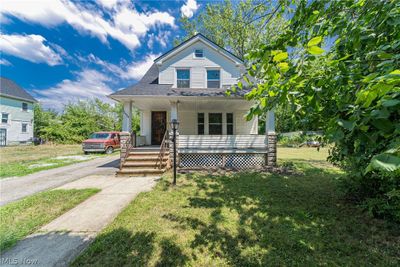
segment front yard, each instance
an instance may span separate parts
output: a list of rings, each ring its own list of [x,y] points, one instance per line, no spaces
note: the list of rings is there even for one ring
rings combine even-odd
[[[91,265],[100,266],[235,266],[328,265],[351,266],[394,266],[400,264],[400,230],[398,226],[371,218],[351,203],[346,203],[336,181],[344,174],[323,160],[327,154],[325,148],[321,152],[308,148],[287,150],[279,149],[280,162],[290,159],[294,162],[298,174],[290,175],[282,175],[252,172],[231,174],[203,173],[179,175],[177,187],[170,187],[171,175],[164,176],[153,191],[139,195],[96,239],[84,253],[74,261],[73,266]]]
[[[22,176],[36,172],[68,165],[92,159],[100,156],[103,154],[96,154],[84,155],[81,145],[41,145],[39,146],[19,146],[5,147],[0,149],[0,179],[13,176]]]
[[[14,245],[17,241],[34,232],[47,223],[51,221],[88,198],[99,191],[98,189],[91,189],[77,190],[53,190],[40,193],[6,205],[0,208],[0,251],[1,251]]]

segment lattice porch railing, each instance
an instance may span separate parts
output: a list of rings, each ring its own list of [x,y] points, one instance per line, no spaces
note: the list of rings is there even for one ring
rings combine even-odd
[[[267,154],[263,153],[180,153],[180,168],[194,169],[215,168],[238,169],[247,169],[260,168],[265,166]]]

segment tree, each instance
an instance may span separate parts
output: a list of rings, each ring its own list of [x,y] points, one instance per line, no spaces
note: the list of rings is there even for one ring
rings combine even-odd
[[[274,40],[282,28],[285,27],[285,19],[278,16],[274,16],[275,9],[271,9],[273,1],[268,0],[256,1],[252,0],[240,1],[233,3],[228,0],[226,0],[222,3],[207,4],[204,11],[196,17],[192,19],[185,17],[181,19],[182,26],[185,31],[185,35],[174,43],[179,43],[189,38],[199,31],[201,33],[219,45],[229,50],[236,55],[242,58],[250,50],[263,43],[268,43]]]
[[[40,137],[45,140],[58,143],[79,143],[88,137],[92,133],[98,131],[121,131],[122,125],[122,116],[123,106],[119,103],[113,105],[103,102],[97,98],[93,100],[81,101],[74,103],[70,103],[66,105],[64,110],[60,115],[53,111],[44,111],[40,105],[35,105],[34,113],[35,127],[35,136]],[[134,131],[139,131],[140,127],[140,117],[137,110],[133,110],[132,115],[132,123]]]
[[[299,1],[294,5],[288,1],[279,1],[277,5],[280,13],[290,18],[288,25],[275,41],[260,45],[247,55],[248,66],[246,82],[252,83],[250,77],[257,81],[246,98],[257,102],[249,112],[248,117],[261,114],[278,105],[288,106],[295,110],[294,115],[299,120],[315,121],[321,124],[325,139],[334,144],[329,160],[345,169],[348,174],[346,182],[352,194],[362,200],[371,212],[378,216],[385,216],[400,220],[400,7],[400,1],[350,0],[333,1],[323,0]],[[295,12],[289,14],[286,10],[289,4]]]

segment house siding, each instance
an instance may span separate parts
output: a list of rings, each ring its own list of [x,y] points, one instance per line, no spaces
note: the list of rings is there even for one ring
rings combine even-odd
[[[221,86],[226,87],[235,84],[240,77],[241,70],[241,66],[237,66],[234,62],[211,48],[200,41],[199,41],[179,52],[179,53],[163,62],[161,66],[159,66],[159,84],[171,84],[176,88],[176,69],[183,68],[189,68],[191,72],[191,88],[203,88],[207,87],[206,80],[206,69],[221,69]],[[194,51],[197,49],[202,49],[204,57],[200,59],[194,57]]]
[[[26,101],[23,101],[7,97],[0,96],[0,114],[5,113],[9,114],[7,123],[0,123],[0,128],[6,129],[7,133],[7,145],[13,145],[21,143],[28,143],[32,141],[33,137],[33,104]],[[23,122],[27,124],[27,132],[22,134],[22,126]],[[28,110],[23,112],[22,108],[22,103],[28,103]]]

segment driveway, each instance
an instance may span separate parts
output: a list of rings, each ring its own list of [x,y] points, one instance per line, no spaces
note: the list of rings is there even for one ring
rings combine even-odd
[[[1,254],[1,266],[22,266],[27,265],[46,266],[68,266],[70,262],[86,248],[98,233],[118,215],[124,207],[132,201],[138,193],[151,190],[155,183],[155,178],[145,177],[123,178],[107,175],[93,175],[74,181],[57,188],[58,189],[68,189],[99,188],[101,191],[80,204],[43,227],[36,233],[27,237],[16,244],[16,246]]]
[[[25,176],[0,180],[0,206],[47,189],[51,189],[86,176],[95,174],[110,175],[114,175],[118,167],[119,161],[119,155],[112,155],[98,158],[88,161],[58,168],[42,171]]]

